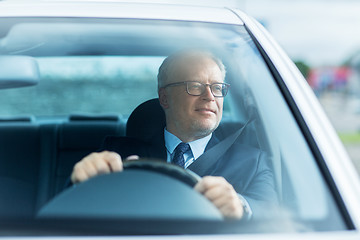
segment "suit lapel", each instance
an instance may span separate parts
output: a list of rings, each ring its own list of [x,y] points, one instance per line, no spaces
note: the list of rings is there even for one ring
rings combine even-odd
[[[216,133],[214,132],[205,149],[205,151],[208,151],[210,149],[214,146],[220,141],[216,135]]]

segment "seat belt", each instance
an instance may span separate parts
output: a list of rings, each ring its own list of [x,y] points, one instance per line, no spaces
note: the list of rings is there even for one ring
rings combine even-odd
[[[249,119],[244,125],[243,127],[242,127],[234,133],[218,143],[210,149],[206,151],[187,168],[201,176],[204,176],[208,171],[227,150],[233,145],[236,140],[241,134],[245,128],[249,123],[253,121],[253,119]]]

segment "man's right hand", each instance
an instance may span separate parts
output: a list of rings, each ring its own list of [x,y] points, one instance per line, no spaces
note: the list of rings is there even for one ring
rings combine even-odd
[[[114,172],[118,172],[123,170],[122,160],[120,155],[114,152],[107,151],[103,151],[98,153],[97,152],[89,154],[80,161],[74,166],[73,171],[71,175],[71,180],[73,184],[79,183],[87,180],[92,177],[102,174]],[[138,159],[138,156],[129,156],[126,160]]]

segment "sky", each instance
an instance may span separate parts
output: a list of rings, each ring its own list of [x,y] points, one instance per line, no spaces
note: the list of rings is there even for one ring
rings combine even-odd
[[[351,56],[360,51],[360,1],[354,0],[259,0],[248,0],[240,3],[239,7],[247,13],[260,21],[293,60],[302,60],[313,66],[340,65]]]

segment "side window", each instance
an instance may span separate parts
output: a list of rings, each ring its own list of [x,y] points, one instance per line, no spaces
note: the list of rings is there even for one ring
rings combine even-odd
[[[40,82],[37,86],[24,88],[3,90],[0,99],[2,106],[0,110],[0,115],[5,116],[27,115],[28,114],[39,116],[68,115],[74,113],[86,113],[95,114],[108,113],[121,114],[125,116],[129,115],[134,108],[140,103],[149,99],[157,97],[157,71],[164,57],[105,57],[45,57],[37,58],[40,70],[41,78]]]

